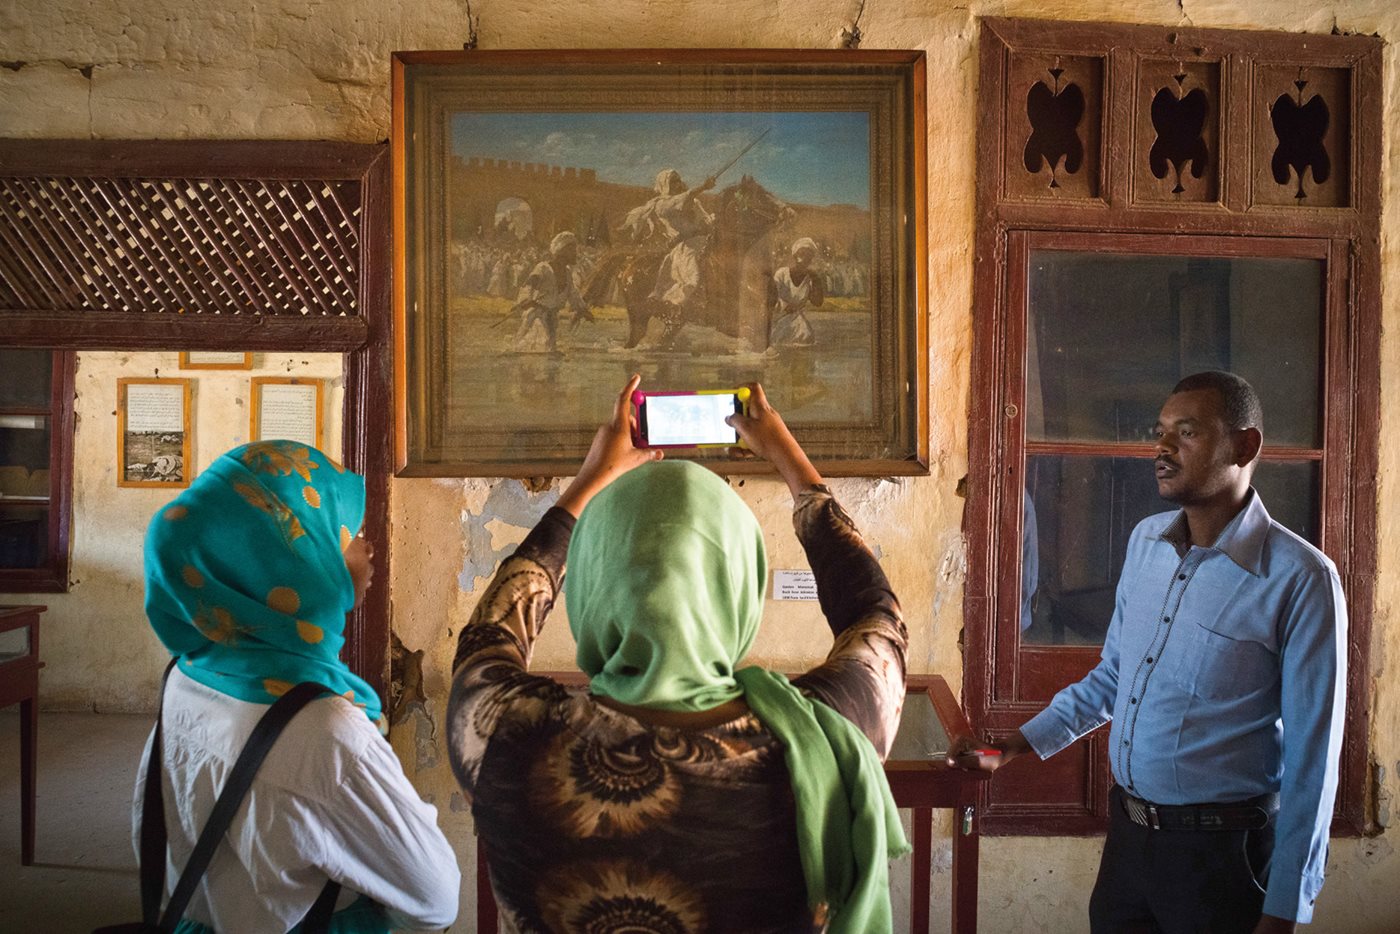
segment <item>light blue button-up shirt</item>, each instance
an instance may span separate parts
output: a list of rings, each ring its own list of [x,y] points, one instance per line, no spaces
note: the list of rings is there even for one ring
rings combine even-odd
[[[1307,923],[1322,885],[1337,780],[1345,709],[1347,614],[1336,567],[1322,552],[1272,520],[1252,488],[1246,505],[1209,548],[1191,545],[1184,512],[1158,514],[1141,521],[1131,536],[1100,663],[1080,681],[1057,693],[1048,707],[1020,729],[1040,758],[1046,758],[1111,719],[1109,756],[1115,780],[1133,795],[1158,804],[1224,803],[1280,791],[1275,843],[1264,908],[1266,914]]]

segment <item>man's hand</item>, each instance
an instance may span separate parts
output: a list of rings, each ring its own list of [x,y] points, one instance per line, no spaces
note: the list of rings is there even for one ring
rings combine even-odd
[[[954,741],[945,759],[947,766],[968,770],[993,772],[1018,756],[1031,751],[1030,745],[1019,731],[1001,744],[981,742],[969,737],[961,737]]]
[[[580,515],[588,501],[616,478],[642,464],[661,459],[664,453],[658,449],[639,449],[634,446],[632,436],[631,396],[640,383],[640,376],[634,373],[616,400],[612,418],[598,429],[584,462],[574,480],[560,497],[557,504],[576,518]]]
[[[1297,922],[1293,920],[1287,920],[1267,914],[1263,914],[1254,929],[1254,934],[1295,934],[1297,927]]]
[[[799,444],[791,434],[780,415],[768,402],[760,384],[754,383],[748,385],[750,395],[746,415],[736,414],[726,417],[726,423],[735,429],[750,451],[770,462],[787,484],[794,498],[806,488],[822,482],[822,478],[812,465]]]

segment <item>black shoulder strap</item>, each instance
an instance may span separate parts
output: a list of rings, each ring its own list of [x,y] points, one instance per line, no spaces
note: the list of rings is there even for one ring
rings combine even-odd
[[[328,880],[318,897],[300,924],[300,934],[325,934],[329,929],[330,923],[341,888],[340,884],[332,880]]]
[[[162,930],[171,931],[182,916],[219,843],[224,837],[247,792],[258,769],[283,729],[299,711],[322,694],[334,692],[320,684],[304,681],[277,699],[255,726],[231,771],[182,873],[159,924]],[[158,871],[149,874],[155,878],[155,898],[157,907],[164,877],[166,835],[160,788],[160,721],[158,717],[156,738],[148,770],[146,803],[143,810],[142,845],[142,878],[143,916],[147,923],[154,923],[147,905],[148,874],[146,868],[148,860],[147,843],[158,845]],[[306,918],[303,929],[307,934],[325,929],[340,887],[335,881],[329,881]],[[154,843],[154,830],[148,835],[146,816],[153,804],[159,817],[159,843]],[[156,774],[154,803],[152,798],[151,772]]]
[[[158,920],[165,879],[167,837],[163,805],[162,777],[163,773],[163,744],[162,729],[164,692],[170,673],[179,659],[173,657],[163,673],[158,703],[158,714],[146,771],[140,842],[140,887],[143,922],[149,926],[155,926]]]

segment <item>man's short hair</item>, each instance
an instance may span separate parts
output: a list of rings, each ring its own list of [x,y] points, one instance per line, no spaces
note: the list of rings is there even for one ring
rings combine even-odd
[[[1257,394],[1252,386],[1239,375],[1223,371],[1205,371],[1188,376],[1179,381],[1173,389],[1172,394],[1201,390],[1213,390],[1218,393],[1222,402],[1223,417],[1229,427],[1236,430],[1255,428],[1262,432],[1262,407]]]

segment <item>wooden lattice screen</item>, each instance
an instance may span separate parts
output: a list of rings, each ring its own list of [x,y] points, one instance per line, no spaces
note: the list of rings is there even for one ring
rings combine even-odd
[[[206,179],[145,179],[0,177],[0,307],[39,310],[89,309],[135,313],[180,313],[342,315],[357,313],[359,182],[346,181]]]
[[[195,350],[236,344],[242,349],[270,349],[308,342],[328,350],[350,350],[366,344],[364,154],[348,144],[281,142],[234,143],[169,141],[78,144],[56,141],[0,140],[0,326],[16,344],[49,341],[57,327],[70,346],[101,347],[115,328],[123,334],[125,348],[164,346]]]

